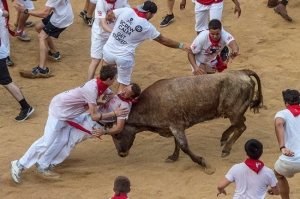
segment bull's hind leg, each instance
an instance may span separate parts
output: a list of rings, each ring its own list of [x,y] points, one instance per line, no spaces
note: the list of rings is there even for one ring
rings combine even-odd
[[[230,139],[223,148],[221,157],[225,157],[229,155],[232,147],[233,145],[236,141],[246,129],[245,120],[246,120],[244,116],[240,116],[236,121],[232,122],[231,128],[232,126],[234,130],[234,132]],[[225,133],[224,131],[223,135]]]
[[[221,137],[220,143],[222,147],[223,146],[227,143],[228,139],[233,132],[234,132],[234,128],[235,128],[232,124],[229,128],[224,131]],[[244,118],[244,122],[246,121],[245,117],[244,117],[240,118],[242,119]]]
[[[166,159],[165,162],[168,163],[174,162],[178,160],[180,151],[180,146],[175,137],[174,138],[175,144],[175,148],[173,154]]]
[[[202,166],[206,168],[206,164],[204,158],[201,157],[194,154],[189,148],[186,136],[183,130],[182,131],[173,127],[170,127],[170,131],[171,130],[173,135],[176,140],[175,143],[175,145],[178,144],[180,148],[184,153],[188,154],[190,158],[191,158],[193,162],[197,163]],[[175,146],[175,150],[176,152],[176,148]],[[176,143],[177,142],[179,143]]]

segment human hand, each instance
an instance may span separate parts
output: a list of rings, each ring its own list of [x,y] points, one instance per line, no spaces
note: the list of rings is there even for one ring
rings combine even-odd
[[[186,0],[182,0],[180,4],[180,10],[184,10],[186,5]]]
[[[128,115],[129,111],[127,108],[120,108],[121,104],[119,104],[119,106],[115,109],[114,113],[115,112],[116,117],[120,116],[124,117]]]
[[[271,188],[269,188],[267,192],[269,195],[274,195],[274,193],[273,193]]]
[[[197,68],[194,68],[193,74],[196,76],[201,75],[207,74],[208,73],[199,67],[195,67]]]
[[[5,10],[2,8],[3,14],[2,12],[2,17],[6,17],[5,18],[9,16],[9,13]]]
[[[182,50],[187,52],[188,53],[192,53],[192,51],[190,47],[190,45],[184,44],[183,45],[181,49],[182,49]]]
[[[238,13],[238,19],[240,17],[241,13],[241,9],[239,5],[240,4],[236,4],[234,11],[234,14]]]
[[[23,4],[17,3],[16,2],[16,6],[14,6],[16,10],[22,13],[24,13],[24,12],[26,8]]]
[[[224,189],[220,191],[219,189],[219,194],[218,192],[217,197],[221,194],[224,193],[222,194],[226,195],[226,193],[225,189]]]
[[[281,151],[283,155],[291,157],[294,156],[294,152],[287,148],[282,148]]]
[[[92,135],[101,139],[100,137],[101,137],[102,134],[103,136],[104,132],[102,129],[93,129],[91,132]]]
[[[108,94],[107,94],[102,97],[102,101],[106,101],[103,103],[107,102],[114,97],[114,93],[110,93]]]

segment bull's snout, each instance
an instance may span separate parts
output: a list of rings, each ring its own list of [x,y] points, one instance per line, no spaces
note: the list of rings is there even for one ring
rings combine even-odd
[[[126,157],[129,153],[129,151],[125,151],[127,152],[120,152],[117,154],[121,157]]]

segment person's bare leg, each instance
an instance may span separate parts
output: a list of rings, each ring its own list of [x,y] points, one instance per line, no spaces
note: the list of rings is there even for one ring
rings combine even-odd
[[[47,39],[47,43],[49,48],[52,53],[57,53],[58,52],[54,43],[51,36],[50,35]]]
[[[23,98],[24,100],[24,97],[21,91],[17,85],[13,82],[7,85],[3,85],[12,95],[18,102],[22,100]]]
[[[282,199],[290,199],[289,194],[290,190],[288,181],[287,181],[286,177],[283,176],[279,174],[275,171],[274,170],[275,174],[275,175],[278,181],[278,185],[280,190],[280,194]]]
[[[119,87],[118,88],[117,93],[121,92],[127,85],[126,85],[119,83]]]
[[[15,24],[17,24],[18,26],[19,18],[21,13],[18,11],[17,12],[17,16]]]
[[[101,59],[98,59],[92,58],[92,60],[89,66],[88,71],[88,80],[94,79],[95,73],[95,72],[97,68],[100,63]]]
[[[18,26],[17,30],[20,31],[24,29],[25,28],[25,24],[30,15],[22,13],[20,13],[19,20],[17,24],[18,24]]]
[[[41,31],[38,36],[39,42],[40,58],[39,66],[44,70],[46,69],[46,60],[48,48],[47,44],[47,40],[49,36],[43,31],[45,30],[41,30]]]
[[[86,15],[87,18],[92,18],[93,17],[93,13],[95,9],[96,6],[97,5],[91,2],[89,2],[88,9]]]
[[[83,10],[87,12],[88,10],[90,0],[86,0],[85,5]]]
[[[171,15],[173,14],[173,9],[175,1],[176,0],[167,0],[167,3],[168,13],[166,14]]]

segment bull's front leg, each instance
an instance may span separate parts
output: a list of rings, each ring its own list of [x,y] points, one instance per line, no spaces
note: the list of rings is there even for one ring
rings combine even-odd
[[[186,136],[184,132],[185,131],[181,131],[173,127],[170,127],[170,129],[176,140],[175,143],[178,142],[178,144],[180,148],[184,153],[188,154],[190,158],[191,158],[193,162],[197,163],[202,166],[206,168],[206,164],[204,158],[201,157],[194,154],[189,148]],[[176,148],[175,149],[176,151]]]
[[[180,150],[180,146],[175,137],[174,136],[175,148],[173,154],[166,159],[165,162],[167,163],[171,163],[177,161],[179,157]]]

